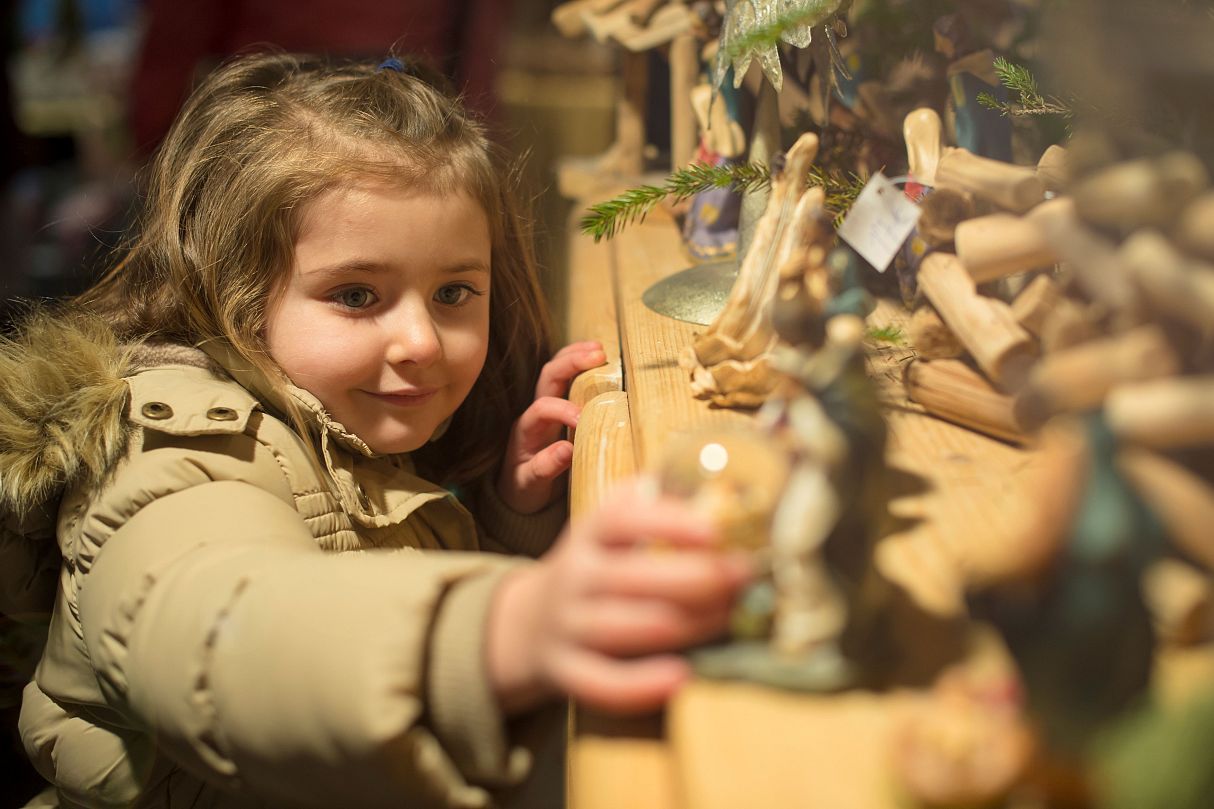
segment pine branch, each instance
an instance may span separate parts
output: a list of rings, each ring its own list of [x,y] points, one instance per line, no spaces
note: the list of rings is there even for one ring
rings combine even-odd
[[[770,183],[770,170],[766,165],[755,163],[738,164],[730,166],[711,166],[700,163],[694,163],[670,175],[665,185],[672,189],[677,199],[684,199],[709,188],[727,188],[732,187],[744,193],[748,193],[762,188]]]
[[[731,188],[741,193],[751,193],[770,185],[770,167],[760,163],[744,163],[730,166],[710,166],[703,164],[692,164],[671,174],[661,186],[646,185],[631,189],[612,199],[592,205],[580,221],[580,230],[598,241],[611,238],[625,226],[642,220],[668,196],[676,203],[712,188]],[[850,208],[864,187],[865,179],[853,173],[845,176],[838,172],[829,172],[812,165],[808,174],[808,184],[823,187],[826,192],[825,208],[836,217],[836,226]]]
[[[810,0],[801,7],[789,10],[779,15],[767,25],[757,27],[727,42],[723,48],[726,62],[732,62],[745,53],[759,51],[777,46],[783,35],[791,29],[806,25],[812,26],[822,22],[838,10],[840,4],[839,0]]]
[[[734,188],[744,194],[759,189],[770,183],[770,169],[764,164],[745,164],[714,166],[695,163],[670,174],[662,186],[643,186],[629,190],[614,198],[591,206],[580,222],[580,228],[583,233],[593,236],[595,242],[612,237],[626,225],[643,220],[662,200],[670,197],[676,202],[689,198],[700,192],[714,188]]]
[[[580,221],[580,229],[585,234],[592,235],[596,243],[605,238],[610,239],[623,227],[635,221],[641,221],[665,198],[673,192],[668,188],[645,185],[625,192],[610,200],[592,205]]]
[[[1001,57],[994,59],[994,68],[1002,84],[1010,91],[1016,94],[1016,101],[1003,102],[986,92],[978,93],[977,102],[985,108],[997,110],[1003,115],[1020,117],[1029,116],[1056,115],[1068,118],[1073,116],[1072,106],[1057,96],[1043,96],[1040,92],[1035,78],[1027,68],[1013,63]]]
[[[878,328],[870,328],[867,333],[867,337],[876,342],[888,343],[894,345],[902,345],[905,340],[905,333],[900,327],[893,325],[888,325]]]
[[[994,61],[994,68],[1002,84],[1019,95],[1020,103],[1026,106],[1036,106],[1043,103],[1035,78],[1027,68],[1011,62],[1001,57],[997,57]]]
[[[846,174],[836,171],[828,171],[812,164],[808,173],[809,185],[822,187],[826,193],[824,206],[828,212],[834,214],[833,226],[839,227],[867,183],[867,178],[853,172]]]

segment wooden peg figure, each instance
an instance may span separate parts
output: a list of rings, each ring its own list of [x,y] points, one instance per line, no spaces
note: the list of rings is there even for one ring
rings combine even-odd
[[[958,224],[974,215],[974,204],[971,194],[954,189],[936,187],[937,173],[944,150],[942,135],[943,126],[940,116],[933,108],[921,107],[909,112],[903,122],[903,135],[907,153],[908,179],[904,189],[906,196],[920,206],[920,218],[895,259],[894,267],[902,300],[908,306],[913,306],[918,296],[917,277],[920,263],[934,250],[950,245],[954,240],[954,233]]]
[[[903,135],[906,147],[908,164],[907,174],[912,182],[920,186],[934,186],[936,170],[941,157],[943,146],[942,137],[943,125],[939,114],[929,107],[920,107],[910,112],[903,121]]]

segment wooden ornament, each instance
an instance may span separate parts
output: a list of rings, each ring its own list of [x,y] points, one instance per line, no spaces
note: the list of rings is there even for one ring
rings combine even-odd
[[[1057,262],[1058,257],[1039,226],[1030,218],[1000,213],[968,220],[958,225],[956,231],[956,253],[976,283],[982,284],[1013,274],[1051,267]]]
[[[1130,382],[1172,376],[1180,371],[1179,360],[1161,329],[1152,324],[1045,355],[1032,370],[1021,396],[1024,416],[1030,424],[1040,423],[1053,414],[1086,412],[1098,408],[1112,389]]]
[[[939,115],[934,109],[923,107],[914,110],[907,115],[903,124],[903,134],[906,144],[908,160],[908,174],[915,181],[925,185],[934,186],[936,182],[936,171],[943,151],[942,140],[942,123]]]
[[[692,509],[710,519],[720,530],[723,549],[756,551],[767,546],[770,537],[772,516],[789,477],[791,456],[778,440],[757,430],[730,430],[672,436],[658,471],[662,492],[684,500]]]
[[[1214,621],[1214,584],[1208,571],[1203,571],[1187,563],[1174,559],[1162,559],[1149,567],[1143,577],[1142,585],[1143,597],[1150,610],[1157,636],[1164,642],[1176,646],[1191,646],[1210,640]]]
[[[777,341],[771,313],[778,289],[780,269],[820,241],[834,236],[823,222],[824,191],[820,188],[804,188],[809,166],[818,151],[818,136],[808,132],[789,150],[784,171],[774,179],[767,209],[757,224],[753,241],[724,307],[705,332],[680,356],[680,365],[690,373],[694,396],[709,399],[720,407],[758,407],[783,378],[770,364],[770,353]]]
[[[1156,231],[1140,231],[1125,241],[1120,251],[1120,258],[1132,277],[1147,306],[1157,315],[1165,319],[1184,323],[1200,336],[1202,343],[1209,344],[1214,338],[1214,266],[1186,257],[1173,248],[1170,242]]]
[[[1012,312],[1017,322],[1033,335],[1040,337],[1049,314],[1055,310],[1064,297],[1058,284],[1048,275],[1043,274],[1037,276],[1020,292],[1011,305]]]
[[[561,4],[552,11],[550,18],[554,25],[562,35],[568,38],[578,38],[585,35],[588,31],[586,21],[588,16],[603,14],[622,4],[626,0],[573,0]]]
[[[1207,192],[1197,198],[1186,207],[1181,216],[1175,234],[1178,245],[1186,251],[1205,260],[1214,262],[1214,192]]]
[[[685,34],[691,34],[694,22],[691,11],[682,3],[674,2],[663,5],[654,12],[643,27],[634,23],[631,16],[626,16],[622,24],[609,33],[610,38],[632,52],[641,52],[672,43],[677,38]],[[693,47],[689,52],[695,52]],[[688,81],[694,80],[694,75]]]
[[[1182,464],[1162,454],[1141,448],[1128,448],[1119,452],[1116,459],[1117,468],[1163,525],[1173,543],[1186,554],[1210,571],[1214,571],[1214,531],[1210,530],[1214,522],[1214,485]]]
[[[994,437],[1020,444],[1030,443],[1029,432],[1021,422],[1014,398],[996,390],[977,372],[960,360],[947,359],[930,361],[916,360],[907,365],[904,380],[908,398],[920,404],[931,414]]]
[[[1048,191],[1059,192],[1065,190],[1071,181],[1071,175],[1066,148],[1058,145],[1051,145],[1044,152],[1037,165],[1037,174]]]
[[[644,26],[650,23],[654,15],[661,7],[667,3],[667,0],[633,0],[628,5],[630,21],[639,26]]]
[[[964,149],[954,148],[944,149],[936,171],[936,185],[964,190],[1013,212],[1022,213],[1037,205],[1044,199],[1045,187],[1035,170],[977,156]]]
[[[1036,354],[1036,348],[1032,339],[1015,320],[1009,307],[1001,301],[978,294],[973,280],[957,257],[947,253],[933,253],[924,259],[917,277],[920,287],[938,313],[974,358],[978,365],[999,388],[1010,391],[1022,382]]]
[[[1076,346],[1099,337],[1101,332],[1096,306],[1087,306],[1063,295],[1056,302],[1052,309],[1047,311],[1038,334],[1042,353],[1049,354]]]
[[[1113,432],[1121,439],[1139,445],[1160,449],[1214,446],[1214,376],[1189,376],[1157,379],[1119,386],[1110,392],[1105,403],[1105,416]],[[1158,377],[1169,377],[1166,366],[1163,373],[1152,374]],[[1158,360],[1166,365],[1166,359],[1153,352]]]
[[[1118,253],[1117,246],[1107,238],[1083,225],[1077,216],[1075,201],[1067,196],[1035,209],[1033,217],[1060,260],[1068,266],[1070,273],[1088,298],[1116,316],[1135,321],[1138,308],[1138,298],[1128,271]]]
[[[697,41],[688,24],[688,29],[681,31],[670,40],[669,56],[671,109],[670,115],[671,135],[671,162],[673,171],[680,169],[693,162],[699,140],[697,129],[697,117],[693,107],[692,93],[699,79],[699,63]]]
[[[1209,177],[1202,162],[1189,153],[1174,152],[1157,158],[1146,158],[1120,163],[1098,172],[1076,184],[1073,190],[1078,215],[1084,222],[1125,235],[1141,227],[1161,227],[1171,224],[1182,209],[1209,185]]]

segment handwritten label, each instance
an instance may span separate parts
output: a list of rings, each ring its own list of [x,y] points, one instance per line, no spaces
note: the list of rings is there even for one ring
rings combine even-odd
[[[843,239],[880,272],[884,272],[890,265],[895,255],[915,227],[921,212],[919,207],[907,199],[900,189],[879,172],[873,175],[853,205],[838,232]]]

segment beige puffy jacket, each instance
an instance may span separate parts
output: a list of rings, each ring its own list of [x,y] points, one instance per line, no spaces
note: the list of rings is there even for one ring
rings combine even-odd
[[[19,731],[37,770],[57,788],[46,805],[103,807],[254,806],[483,806],[529,771],[530,750],[511,743],[483,671],[483,629],[493,588],[517,561],[484,549],[538,555],[551,543],[562,521],[555,509],[531,519],[511,512],[490,493],[481,509],[491,540],[454,496],[416,476],[407,456],[377,457],[301,389],[288,391],[315,425],[324,475],[309,457],[312,448],[284,423],[265,382],[220,349],[168,348],[125,350],[95,320],[41,318],[19,342],[0,346],[0,523],[0,608],[9,615],[34,616],[49,596],[55,602],[45,651],[23,698]]]

